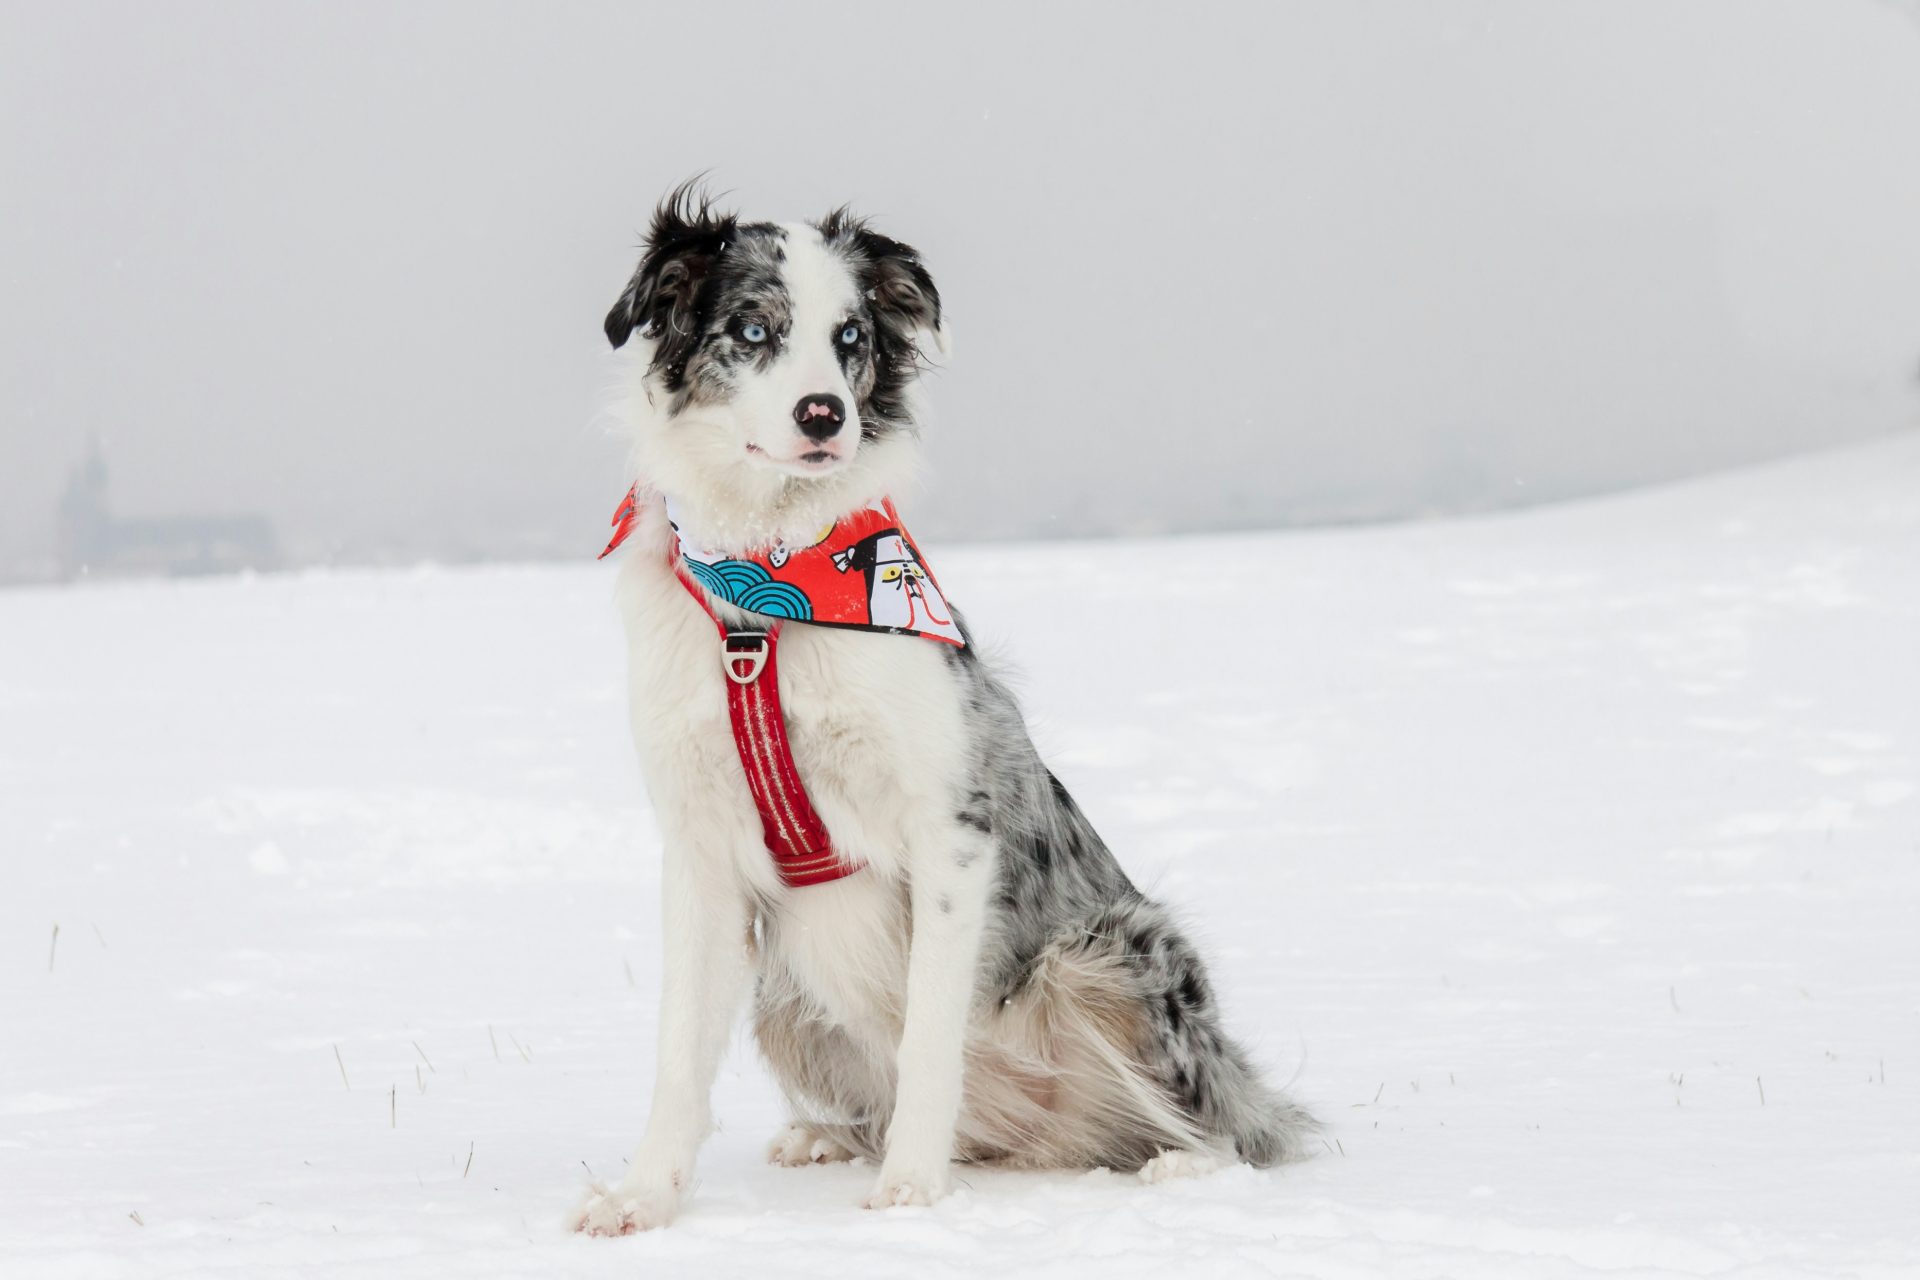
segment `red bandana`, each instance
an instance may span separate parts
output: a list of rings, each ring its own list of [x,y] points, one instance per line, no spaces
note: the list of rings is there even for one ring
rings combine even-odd
[[[915,635],[964,647],[965,640],[916,545],[901,524],[890,498],[829,524],[807,546],[778,545],[759,553],[713,553],[692,546],[668,504],[667,513],[677,537],[671,560],[678,577],[718,627],[733,738],[778,876],[790,887],[822,884],[854,874],[865,864],[841,856],[807,795],[794,763],[779,697],[776,648],[783,620]],[[615,532],[601,558],[619,546],[636,527],[643,498],[636,484],[614,515]],[[735,630],[715,612],[708,595],[774,621]]]
[[[750,613],[791,621],[913,635],[965,647],[965,640],[916,543],[906,531],[890,498],[854,512],[824,527],[810,543],[798,547],[779,544],[763,551],[722,553],[703,550],[690,541],[669,503],[668,514],[676,533],[675,566],[714,597]],[[603,557],[625,540],[638,518],[641,495],[636,485],[614,516],[615,533]]]

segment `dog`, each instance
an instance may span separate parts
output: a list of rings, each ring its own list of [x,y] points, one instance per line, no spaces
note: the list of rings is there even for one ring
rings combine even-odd
[[[634,438],[635,493],[617,595],[628,638],[631,725],[663,836],[663,970],[656,1079],[643,1140],[618,1185],[592,1187],[570,1219],[576,1231],[613,1235],[663,1226],[677,1213],[711,1122],[709,1092],[738,1010],[751,991],[753,1033],[793,1112],[769,1154],[781,1166],[864,1158],[879,1166],[866,1206],[929,1205],[946,1194],[955,1160],[1031,1168],[1116,1168],[1156,1180],[1240,1161],[1264,1167],[1302,1156],[1316,1121],[1266,1081],[1227,1033],[1200,955],[1163,907],[1140,894],[1035,748],[1008,687],[975,648],[903,528],[888,528],[833,553],[835,565],[870,610],[870,629],[787,622],[781,632],[777,692],[797,771],[838,855],[859,870],[830,882],[792,887],[778,876],[731,724],[716,625],[751,629],[767,621],[732,604],[729,565],[740,565],[767,608],[789,609],[771,579],[853,513],[874,512],[914,476],[925,415],[919,375],[949,345],[939,292],[918,253],[843,208],[810,225],[741,221],[686,183],[659,204],[638,267],[606,318]]]

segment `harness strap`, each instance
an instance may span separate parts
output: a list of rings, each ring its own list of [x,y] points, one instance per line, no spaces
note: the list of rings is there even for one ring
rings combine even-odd
[[[780,627],[778,621],[763,629],[731,629],[714,611],[701,589],[676,565],[676,574],[719,629],[723,670],[727,677],[727,702],[735,745],[763,826],[764,840],[781,879],[787,886],[800,887],[841,879],[861,869],[864,864],[843,859],[832,847],[830,836],[806,794],[793,758],[779,696],[777,650]]]

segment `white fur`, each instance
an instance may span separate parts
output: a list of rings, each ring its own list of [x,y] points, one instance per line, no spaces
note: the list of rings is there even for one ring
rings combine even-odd
[[[667,567],[665,515],[655,506],[642,518],[621,576],[620,599],[628,626],[632,725],[665,839],[663,937],[666,959],[654,1100],[647,1132],[619,1188],[595,1196],[576,1225],[616,1232],[660,1225],[671,1217],[711,1123],[707,1095],[749,976],[751,896],[778,897],[788,918],[786,964],[836,1023],[887,1042],[904,995],[905,1025],[898,1047],[899,1090],[888,1150],[869,1205],[929,1203],[945,1193],[961,1090],[962,1049],[993,865],[990,841],[955,822],[951,780],[961,774],[962,707],[933,642],[820,628],[788,627],[780,642],[781,695],[797,765],[839,851],[869,865],[854,877],[793,892],[780,885],[734,750],[714,626]],[[899,927],[899,899],[912,881],[912,946]],[[953,854],[971,842],[984,853],[963,868]]]
[[[1203,1176],[1235,1163],[1234,1158],[1230,1155],[1214,1151],[1187,1149],[1170,1149],[1146,1163],[1136,1174],[1144,1183],[1155,1184],[1182,1178]]]
[[[982,713],[979,667],[956,673],[938,641],[801,625],[780,631],[780,696],[798,771],[840,854],[867,865],[850,878],[796,890],[781,886],[732,740],[717,631],[667,563],[673,535],[661,502],[648,497],[626,546],[617,594],[627,633],[633,735],[664,838],[659,1054],[646,1132],[618,1185],[593,1189],[571,1221],[590,1234],[625,1234],[673,1221],[712,1123],[707,1094],[756,966],[775,990],[759,1009],[761,1043],[787,1086],[813,1072],[855,1103],[776,1135],[769,1159],[787,1165],[873,1154],[880,1163],[866,1206],[924,1205],[946,1195],[953,1153],[1036,1167],[1068,1167],[1160,1149],[1141,1174],[1152,1180],[1211,1169],[1226,1152],[1136,1059],[1152,1008],[1141,1002],[1138,974],[1078,916],[1037,954],[1016,995],[974,1000],[986,935],[1001,854],[972,803],[983,751],[1009,750],[1044,775],[1021,728]],[[670,496],[689,545],[719,554],[811,545],[832,520],[906,489],[916,470],[921,409],[863,442],[854,412],[826,461],[804,462],[811,445],[792,422],[795,400],[828,392],[853,405],[830,342],[854,300],[854,275],[809,226],[786,226],[783,280],[791,305],[790,342],[732,386],[726,401],[671,410],[643,329],[626,346],[626,403],[642,487]],[[1276,1104],[1214,1041],[1212,1065],[1253,1109]],[[872,1120],[889,1099],[893,1108],[881,1141]],[[915,605],[945,611],[945,602],[926,594]],[[923,335],[945,352],[945,329]]]
[[[810,226],[786,224],[784,278],[793,307],[789,337],[768,372],[746,379],[737,395],[722,410],[761,453],[751,456],[754,464],[782,475],[809,477],[820,472],[798,460],[802,453],[824,448],[837,454],[842,466],[856,458],[861,441],[858,411],[835,352],[836,336],[858,302],[857,284]],[[845,406],[845,422],[839,433],[824,445],[801,434],[791,414],[800,398],[821,393],[837,395]]]
[[[898,1061],[897,1103],[869,1206],[930,1203],[946,1193],[962,1090],[963,1047],[995,861],[990,840],[954,820],[964,762],[964,706],[933,641],[815,627],[789,626],[779,639],[780,692],[798,770],[839,851],[868,864],[853,877],[793,891],[779,883],[733,746],[715,627],[668,568],[669,525],[658,502],[647,506],[625,550],[618,597],[628,632],[631,725],[665,840],[663,891],[664,978],[653,1102],[644,1138],[618,1186],[596,1189],[572,1218],[575,1228],[603,1235],[646,1229],[670,1221],[692,1179],[696,1152],[711,1127],[708,1093],[749,981],[753,900],[778,900],[785,963],[829,1016]],[[803,393],[833,390],[850,406],[846,435],[859,439],[850,396],[829,348],[800,345],[728,405],[669,418],[644,381],[650,344],[632,343],[630,407],[640,476],[674,499],[690,535],[707,547],[742,550],[784,540],[804,546],[821,525],[905,486],[915,468],[915,440],[900,431],[868,444],[826,473],[800,475],[771,461],[800,438],[790,408]],[[822,250],[813,228],[789,227],[787,281],[802,328],[830,326],[851,297],[852,276]],[[840,1158],[839,1144],[797,1146],[782,1139],[774,1155]],[[911,882],[910,942],[899,905]]]
[[[857,1155],[831,1136],[803,1123],[795,1122],[787,1125],[769,1144],[768,1162],[787,1167],[796,1167],[818,1163],[833,1163],[853,1160]]]
[[[1150,1181],[1204,1171],[1229,1158],[1130,1058],[1136,989],[1112,952],[1087,951],[1078,929],[1037,956],[1018,997],[975,1002],[1000,848],[963,818],[976,758],[965,689],[938,641],[806,625],[785,627],[779,641],[779,690],[797,768],[840,853],[867,865],[850,878],[794,890],[780,884],[731,736],[717,630],[668,565],[673,533],[660,500],[648,500],[626,545],[617,595],[628,635],[630,714],[636,745],[664,838],[662,945],[665,952],[657,1065],[647,1129],[625,1175],[614,1188],[596,1187],[571,1218],[577,1230],[613,1235],[665,1225],[677,1211],[709,1129],[712,1080],[755,968],[797,986],[811,1017],[854,1043],[824,1069],[888,1076],[864,1096],[894,1101],[868,1207],[932,1203],[947,1192],[955,1149],[1047,1167],[1084,1162],[1108,1133],[1150,1142],[1165,1152],[1140,1172]],[[643,332],[627,345],[626,398],[639,477],[652,492],[670,494],[689,544],[722,554],[813,542],[826,524],[907,487],[918,456],[911,422],[863,441],[830,341],[855,297],[854,277],[811,227],[788,226],[784,278],[792,306],[791,344],[719,403],[668,415],[669,397],[647,373],[654,352]],[[867,1114],[848,1133],[796,1122],[773,1140],[772,1161],[799,1165],[877,1152]],[[793,403],[817,392],[840,395],[851,413],[831,464],[795,463],[809,444],[793,424]],[[763,1047],[781,1040],[762,1020]]]
[[[645,377],[657,341],[636,330],[625,351],[627,416],[634,426],[636,473],[660,492],[673,494],[680,511],[693,523],[688,532],[700,545],[734,549],[764,547],[780,541],[805,546],[826,523],[883,495],[898,495],[911,485],[919,463],[914,441],[902,430],[881,441],[862,443],[858,411],[832,349],[833,333],[855,299],[857,286],[848,270],[826,250],[815,228],[787,224],[785,277],[794,309],[789,339],[768,371],[746,379],[737,394],[724,404],[694,406],[668,420],[663,396]],[[846,423],[831,442],[839,460],[824,469],[794,461],[804,452],[819,447],[800,433],[791,413],[800,397],[823,392],[838,395],[846,406]]]

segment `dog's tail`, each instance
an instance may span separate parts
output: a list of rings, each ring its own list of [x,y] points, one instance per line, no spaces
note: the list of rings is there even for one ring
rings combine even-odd
[[[1317,1118],[1284,1091],[1263,1082],[1237,1045],[1225,1040],[1221,1052],[1209,1063],[1212,1079],[1206,1093],[1213,1127],[1231,1140],[1240,1157],[1249,1164],[1263,1168],[1304,1158],[1308,1153],[1310,1140],[1322,1130]]]
[[[1223,1030],[1221,1013],[1199,955],[1162,906],[1137,897],[1105,909],[1062,944],[1052,964],[1083,976],[1073,983],[1080,1003],[1098,1011],[1101,999],[1114,1010],[1094,1018],[1133,1065],[1132,1109],[1153,1122],[1143,1128],[1135,1121],[1140,1140],[1152,1140],[1144,1160],[1159,1146],[1224,1152],[1229,1143],[1240,1159],[1262,1168],[1304,1157],[1319,1125],[1304,1107],[1265,1081],[1243,1049]]]
[[[1230,1143],[1240,1159],[1261,1168],[1303,1158],[1319,1123],[1284,1091],[1267,1083],[1244,1049],[1223,1029],[1223,1013],[1197,951],[1164,908],[1142,899],[1123,908],[1115,924],[1123,927],[1130,956],[1146,988],[1144,996],[1156,1034],[1146,1062],[1216,1144]]]

